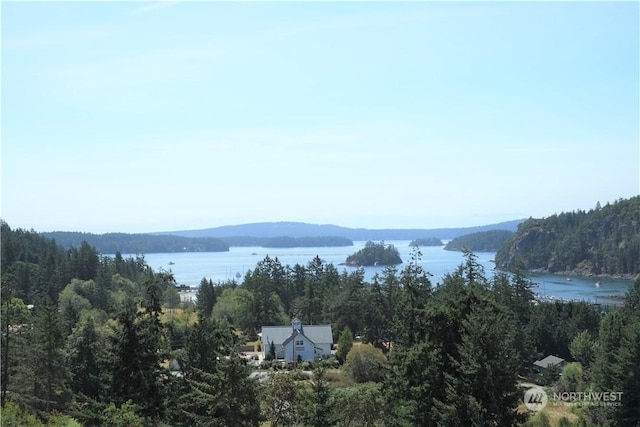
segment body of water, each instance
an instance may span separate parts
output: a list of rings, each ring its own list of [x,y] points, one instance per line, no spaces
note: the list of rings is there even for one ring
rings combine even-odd
[[[211,280],[215,283],[231,280],[241,281],[248,270],[253,270],[258,262],[264,259],[267,255],[273,258],[277,257],[281,264],[293,267],[296,264],[305,265],[317,255],[327,263],[331,263],[340,271],[352,272],[357,268],[339,265],[345,261],[346,257],[363,248],[366,242],[357,241],[354,246],[342,247],[287,248],[231,247],[228,252],[164,253],[145,254],[145,260],[154,270],[163,269],[173,273],[179,285],[198,286],[203,277]],[[584,300],[605,304],[618,303],[621,296],[625,294],[632,281],[605,278],[571,277],[547,274],[531,275],[536,287],[535,292],[550,299],[563,299]],[[452,272],[465,261],[461,252],[444,250],[440,245],[436,247],[421,247],[422,258],[419,264],[428,272],[432,274],[431,281],[435,285],[441,282],[444,275]],[[484,268],[487,277],[493,277],[495,252],[476,253],[478,261]],[[395,245],[405,264],[409,261],[412,249],[409,245],[410,241],[388,241],[384,243]],[[370,281],[376,273],[382,274],[383,266],[365,267],[365,280]],[[402,269],[403,265],[398,265],[398,272]]]

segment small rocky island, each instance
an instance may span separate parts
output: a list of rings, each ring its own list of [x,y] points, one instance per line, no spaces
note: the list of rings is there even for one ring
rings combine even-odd
[[[345,263],[342,265],[355,266],[384,266],[401,264],[402,260],[400,257],[398,249],[392,244],[385,245],[385,242],[375,243],[369,240],[363,249],[347,257]]]

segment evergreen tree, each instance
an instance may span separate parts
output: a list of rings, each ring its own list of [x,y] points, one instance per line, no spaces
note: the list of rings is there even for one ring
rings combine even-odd
[[[160,382],[162,370],[159,364],[164,357],[162,351],[164,347],[162,327],[159,316],[162,312],[159,287],[154,281],[150,281],[145,284],[147,297],[142,304],[143,312],[138,312],[135,302],[130,299],[118,317],[119,325],[112,338],[110,362],[107,371],[111,372],[110,389],[110,396],[113,402],[121,404],[129,400],[135,402],[140,408],[140,414],[151,419],[162,418],[163,410],[162,387]]]
[[[30,353],[30,368],[33,375],[32,380],[33,387],[30,396],[22,396],[29,406],[41,415],[48,414],[54,410],[61,411],[65,409],[71,398],[71,393],[68,385],[69,373],[68,368],[65,362],[63,349],[64,341],[58,315],[58,307],[45,296],[35,307],[33,331],[32,336],[33,341],[29,349]]]
[[[187,358],[184,379],[176,382],[174,395],[178,396],[176,402],[169,404],[169,417],[175,425],[194,426],[257,426],[260,419],[260,412],[255,383],[249,379],[249,371],[239,358],[233,332],[228,325],[200,316],[188,337],[186,348]]]
[[[76,328],[67,339],[66,349],[65,354],[67,366],[72,367],[70,371],[70,385],[71,389],[74,393],[78,393],[93,399],[98,399],[101,394],[102,389],[100,380],[99,357],[101,342],[96,331],[94,320],[92,316],[86,315],[82,319]]]
[[[196,294],[196,306],[199,313],[206,317],[211,316],[216,300],[216,295],[213,283],[205,278],[203,278],[200,283],[199,287]]]
[[[311,395],[307,394],[304,399],[302,421],[304,425],[312,427],[326,427],[335,425],[335,420],[333,416],[333,409],[331,405],[330,395],[330,390],[325,378],[325,369],[321,367],[313,370],[313,377],[311,389]]]
[[[399,336],[391,353],[391,372],[385,384],[386,424],[395,426],[406,425],[428,426],[447,425],[517,425],[521,421],[516,411],[520,395],[516,382],[518,365],[515,348],[515,332],[507,309],[493,300],[483,271],[476,265],[473,256],[467,256],[467,261],[455,274],[447,276],[431,297],[405,297],[405,311],[410,312],[399,319]]]
[[[351,349],[353,345],[353,339],[351,331],[347,325],[342,331],[339,338],[338,343],[338,349],[336,353],[336,357],[340,363],[344,363],[347,355]]]

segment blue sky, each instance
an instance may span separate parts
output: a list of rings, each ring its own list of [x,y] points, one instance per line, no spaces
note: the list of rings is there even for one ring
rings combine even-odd
[[[261,221],[299,221],[371,228],[424,228],[472,226],[532,216],[540,217],[637,195],[640,190],[639,103],[639,3],[509,2],[486,3],[382,2],[206,2],[2,2],[2,217],[11,226],[45,231],[144,232],[202,228]]]

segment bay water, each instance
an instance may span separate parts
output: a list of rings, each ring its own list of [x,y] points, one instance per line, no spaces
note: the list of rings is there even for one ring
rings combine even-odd
[[[155,270],[161,269],[172,272],[178,284],[197,287],[203,277],[216,283],[234,280],[240,283],[248,270],[253,270],[258,262],[267,256],[278,259],[282,265],[288,265],[292,267],[296,264],[304,266],[317,255],[325,262],[333,264],[339,272],[353,272],[357,268],[342,265],[348,256],[363,248],[366,242],[357,240],[353,246],[339,247],[287,248],[233,247],[227,252],[153,253],[144,255],[147,264]],[[607,278],[568,276],[549,274],[535,274],[530,276],[535,285],[534,292],[547,299],[580,300],[604,304],[618,304],[632,283],[631,281]],[[419,247],[422,254],[419,265],[432,275],[431,280],[434,286],[442,282],[443,277],[448,273],[452,273],[465,261],[461,252],[444,250],[443,246]],[[496,252],[480,252],[475,254],[479,263],[483,266],[487,277],[492,277],[495,272],[494,256]],[[404,264],[397,266],[399,272],[411,259],[412,248],[409,241],[385,241],[396,247]],[[370,282],[376,273],[381,275],[384,269],[383,265],[373,267],[364,267],[365,280]]]

